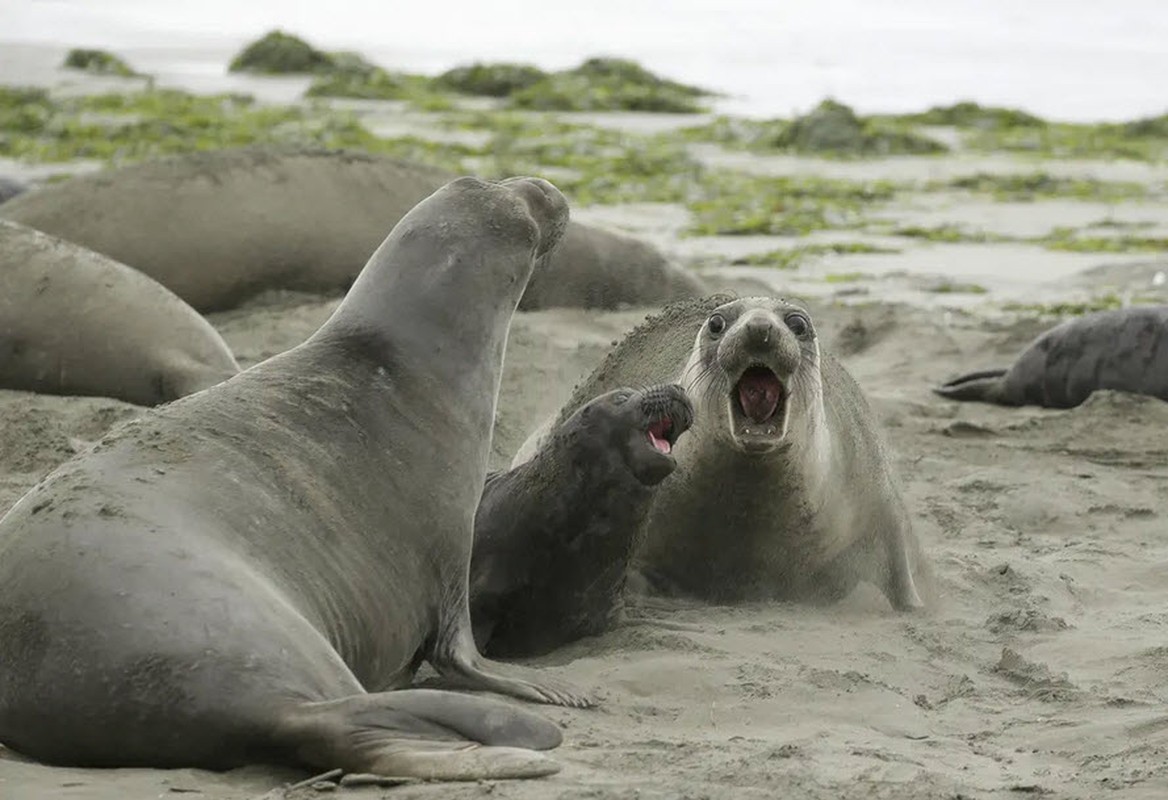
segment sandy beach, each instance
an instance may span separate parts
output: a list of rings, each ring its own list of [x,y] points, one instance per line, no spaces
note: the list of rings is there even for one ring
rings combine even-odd
[[[0,748],[1,799],[274,798],[735,798],[1168,798],[1168,402],[1103,391],[1075,410],[1011,409],[941,400],[929,388],[960,372],[1008,364],[1033,337],[1058,321],[1057,306],[1168,302],[1168,254],[1164,250],[1078,251],[1046,247],[1052,228],[1074,228],[1078,235],[1168,237],[1168,165],[1111,159],[1047,159],[1007,152],[837,160],[770,155],[700,143],[690,149],[696,161],[765,178],[815,176],[853,182],[887,180],[904,188],[866,208],[862,225],[829,227],[799,235],[693,235],[693,211],[678,203],[597,204],[573,208],[573,218],[638,233],[721,288],[744,293],[767,291],[806,300],[824,343],[857,378],[881,421],[917,532],[931,563],[927,612],[895,614],[875,588],[864,586],[830,609],[771,603],[729,607],[653,601],[644,613],[696,626],[692,632],[637,625],[578,642],[533,663],[599,693],[597,710],[543,709],[565,731],[560,774],[541,780],[282,792],[306,774],[257,766],[222,774],[193,770],[91,770],[43,767]],[[512,327],[493,441],[493,467],[504,466],[525,438],[603,358],[610,345],[653,309],[553,310],[517,314]],[[8,507],[51,469],[143,409],[111,400],[0,392],[0,510]],[[210,317],[245,368],[300,343],[325,320],[340,298],[276,291]],[[1016,197],[959,187],[953,179],[976,174],[1002,178],[1036,174],[1141,187],[1119,195]],[[51,174],[94,167],[2,160],[0,173],[35,183]],[[784,268],[761,265],[750,257],[802,248],[806,256]],[[604,115],[603,124],[645,130],[637,115]],[[410,112],[399,124],[424,135],[430,117]],[[961,237],[911,235],[910,230],[963,230]],[[393,106],[380,106],[363,117],[393,121]]]

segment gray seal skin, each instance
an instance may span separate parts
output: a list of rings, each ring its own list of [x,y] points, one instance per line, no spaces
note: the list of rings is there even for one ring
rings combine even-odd
[[[870,409],[857,384],[838,362],[821,350],[808,310],[769,296],[735,299],[722,295],[672,305],[631,332],[574,394],[560,414],[570,414],[583,399],[614,385],[674,379],[687,389],[697,411],[691,432],[675,451],[679,474],[655,494],[646,524],[645,539],[634,560],[641,586],[660,593],[688,595],[710,601],[797,600],[828,602],[844,596],[862,579],[876,584],[897,611],[923,606],[912,569],[920,562],[917,543]],[[515,459],[527,460],[546,434],[537,431]]]
[[[390,228],[414,205],[457,176],[434,167],[355,152],[254,147],[187,154],[79,176],[34,191],[0,207],[0,215],[104,254],[153,277],[202,313],[232,308],[268,288],[324,292],[346,290]],[[652,305],[705,293],[702,281],[642,241],[571,221],[562,246],[539,266],[521,306],[525,311],[555,306],[611,308],[620,305]]]
[[[1147,306],[1094,313],[1062,323],[1037,337],[1008,369],[995,369],[969,373],[933,389],[936,394],[952,400],[985,402],[1009,406],[1035,405],[1056,408],[1070,408],[1081,404],[1097,389],[1119,390],[1168,400],[1168,306]]]
[[[306,342],[203,392],[147,412],[52,473],[0,519],[0,743],[41,761],[66,765],[230,768],[254,762],[289,762],[313,769],[452,780],[540,776],[558,769],[540,750],[558,746],[562,734],[550,721],[502,700],[431,690],[404,690],[422,660],[464,685],[541,702],[586,705],[587,699],[543,673],[486,661],[474,646],[467,595],[474,512],[483,487],[508,325],[535,261],[556,244],[568,216],[564,198],[547,182],[524,178],[500,184],[460,178],[418,205],[395,227],[332,317]]]
[[[237,362],[218,332],[190,306],[148,276],[91,251],[12,222],[0,220],[0,388],[51,394],[105,396],[145,406],[168,402],[219,383],[240,371]]]
[[[0,204],[12,199],[17,196],[27,191],[27,187],[18,181],[0,176]]]
[[[472,620],[479,649],[491,656],[518,657],[541,655],[571,641],[604,632],[621,617],[627,569],[655,490],[677,467],[671,451],[693,421],[693,407],[681,386],[663,385],[641,390],[618,388],[590,401],[562,422],[533,459],[509,471],[489,475],[476,515],[470,584]]]

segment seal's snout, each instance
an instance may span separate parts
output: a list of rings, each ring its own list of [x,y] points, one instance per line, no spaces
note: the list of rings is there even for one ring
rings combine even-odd
[[[569,217],[569,208],[566,198],[552,183],[540,178],[524,177],[506,179],[500,184],[515,194],[526,207],[528,214],[535,224],[539,232],[539,242],[536,249],[536,257],[542,257],[552,250],[559,242],[567,225]]]
[[[661,454],[670,455],[680,436],[686,432],[692,424],[694,416],[693,406],[683,388],[678,385],[656,386],[642,393],[641,410],[645,420],[645,434],[651,447]]]

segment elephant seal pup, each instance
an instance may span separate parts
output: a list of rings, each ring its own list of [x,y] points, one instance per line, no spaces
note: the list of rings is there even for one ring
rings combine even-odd
[[[733,298],[723,295],[671,305],[630,333],[576,391],[560,415],[571,414],[582,400],[615,385],[671,380],[680,383],[694,400],[695,420],[690,433],[675,451],[679,474],[655,493],[646,522],[645,539],[633,562],[652,590],[723,602],[775,599],[830,601],[844,596],[862,579],[878,585],[896,610],[923,606],[913,573],[919,550],[869,407],[854,379],[831,356],[821,352],[810,314],[798,305],[770,297]],[[538,431],[517,456],[517,461],[528,459],[542,434]]]
[[[621,615],[627,568],[654,491],[677,468],[671,450],[693,421],[693,408],[681,386],[662,385],[639,391],[627,388],[615,389],[585,404],[560,425],[533,459],[510,470],[489,475],[476,515],[470,584],[472,617],[477,643],[485,654],[504,657],[535,656],[582,637],[604,633]]]
[[[473,687],[544,702],[582,704],[577,694],[546,676],[483,660],[474,644],[467,598],[474,511],[482,492],[508,325],[535,262],[560,238],[568,213],[563,197],[548,183],[524,178],[499,184],[460,178],[417,206],[395,227],[332,317],[306,342],[203,392],[157,409],[115,430],[88,452],[63,465],[18,502],[0,524],[0,743],[39,760],[65,765],[229,768],[259,761],[292,762],[311,769],[455,780],[545,775],[558,768],[535,750],[558,746],[561,734],[550,721],[500,700],[440,691],[388,691],[408,685],[421,660]]]
[[[0,219],[0,388],[50,394],[107,396],[142,405],[155,405],[182,397],[222,381],[239,372],[239,366],[218,332],[185,302],[147,276],[96,253],[17,224]]]
[[[244,148],[182,155],[81,176],[37,190],[0,207],[0,215],[107,255],[150,276],[202,312],[230,309],[264,289],[292,289],[321,292],[346,290],[391,227],[418,202],[457,176],[440,169],[356,152]],[[706,292],[699,278],[671,262],[646,242],[571,221],[561,246],[539,265],[521,306],[525,311],[554,306],[610,308],[619,305],[653,305]]]
[[[1119,390],[1168,400],[1168,306],[1148,306],[1098,312],[1065,322],[1043,333],[1026,348],[1009,369],[998,369],[969,373],[933,389],[936,394],[953,400],[976,401],[1011,406],[1034,405],[1055,408],[1072,408],[1084,402],[1097,389]]]

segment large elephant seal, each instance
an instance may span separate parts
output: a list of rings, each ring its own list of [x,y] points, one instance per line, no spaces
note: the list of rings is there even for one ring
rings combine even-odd
[[[1068,409],[1082,403],[1097,389],[1119,390],[1168,400],[1168,306],[1148,306],[1093,313],[1061,324],[1043,333],[1029,345],[1008,369],[995,369],[969,373],[933,389],[935,393],[952,400],[985,402],[1011,406],[1033,405]]]
[[[220,382],[240,371],[231,351],[216,330],[186,303],[152,279],[124,265],[86,249],[6,220],[0,220],[0,388],[52,394],[107,396],[146,406],[167,402]]]
[[[604,632],[621,615],[627,570],[655,490],[677,467],[671,450],[692,423],[694,409],[681,386],[662,385],[640,390],[618,388],[588,402],[560,424],[533,459],[510,470],[489,475],[476,515],[470,586],[472,619],[479,648],[487,654],[508,657],[540,655],[570,641]]]
[[[845,595],[862,579],[878,585],[896,610],[922,606],[913,571],[919,550],[869,407],[856,383],[838,362],[822,352],[808,310],[770,296],[733,299],[724,295],[671,305],[630,333],[573,395],[559,415],[571,414],[585,399],[612,386],[677,380],[694,400],[696,418],[690,433],[675,451],[679,473],[654,495],[642,545],[633,562],[652,590],[728,602],[762,599],[831,600]],[[546,434],[538,431],[522,448],[515,462],[526,461]]]
[[[389,158],[342,151],[244,148],[183,155],[80,176],[30,193],[0,207],[0,216],[80,244],[144,272],[203,312],[232,308],[265,288],[339,292],[347,289],[386,233],[411,207],[456,176],[443,170]],[[652,305],[705,293],[700,279],[666,259],[652,246],[627,236],[570,221],[564,244],[540,264],[522,308],[529,310],[553,306],[612,307],[619,305]]]
[[[117,429],[31,490],[0,522],[0,741],[12,749],[57,765],[227,768],[256,761],[291,762],[312,768],[436,779],[537,776],[556,771],[556,765],[532,750],[555,747],[562,737],[554,724],[503,701],[436,691],[403,690],[421,661],[470,686],[543,702],[580,704],[579,696],[546,676],[483,660],[474,644],[466,595],[474,513],[484,482],[507,327],[536,260],[559,240],[568,215],[564,198],[547,182],[525,179],[497,184],[460,178],[421,203],[393,229],[332,317],[306,342],[205,391],[161,407]]]

